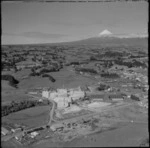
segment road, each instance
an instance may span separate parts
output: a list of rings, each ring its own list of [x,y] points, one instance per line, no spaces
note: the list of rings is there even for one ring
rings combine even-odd
[[[53,117],[56,106],[56,102],[50,99],[48,99],[52,104],[52,109],[50,108],[49,118],[48,121],[47,125],[51,125],[51,122],[54,120]],[[29,94],[27,95],[31,96],[37,100],[38,98],[38,100],[40,99],[44,100],[43,99],[47,100],[47,98],[43,97],[38,97],[31,94]]]
[[[52,109],[50,111],[49,116],[49,120],[47,124],[48,125],[50,126],[52,121],[53,119],[54,121],[53,117],[55,110],[56,106],[56,102],[52,100],[49,99],[49,100],[52,104]]]

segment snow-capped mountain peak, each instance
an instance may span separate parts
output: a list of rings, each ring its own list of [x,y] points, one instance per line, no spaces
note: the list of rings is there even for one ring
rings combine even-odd
[[[99,34],[98,36],[108,36],[112,35],[112,33],[106,29],[104,30],[100,33]]]
[[[109,37],[122,38],[139,38],[148,37],[148,33],[133,33],[127,34],[123,33],[119,34],[114,34],[109,31],[106,29],[104,30],[100,33],[99,32],[98,37]]]

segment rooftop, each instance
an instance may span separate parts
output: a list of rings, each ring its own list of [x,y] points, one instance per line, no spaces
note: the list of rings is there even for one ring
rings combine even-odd
[[[110,97],[108,98],[115,99],[113,98],[117,99],[115,98],[119,99],[124,97],[123,96],[119,94],[112,94],[108,96]]]

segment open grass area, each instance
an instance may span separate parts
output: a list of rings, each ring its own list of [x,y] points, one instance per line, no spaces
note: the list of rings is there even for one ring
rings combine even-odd
[[[140,140],[141,138],[148,135],[148,132],[147,125],[139,124],[130,124],[126,126],[121,127],[123,128],[118,128],[114,130],[102,132],[103,133],[98,133],[88,136],[85,138],[76,139],[70,142],[65,143],[63,146],[66,147],[71,147],[69,146],[78,147],[105,147],[128,146],[139,146]]]
[[[2,105],[5,104],[9,103],[8,104],[12,101],[19,101],[29,99],[29,95],[28,97],[25,91],[27,91],[19,88],[17,89],[13,87],[9,86],[8,82],[9,83],[10,82],[5,81],[1,81],[2,83],[2,87],[1,94],[2,98],[1,99]]]
[[[48,118],[49,116],[50,106],[39,106],[37,107],[30,108],[14,113],[13,113],[9,115],[2,118],[2,122],[7,122],[17,124],[17,123],[20,124],[26,125],[28,127],[34,127],[42,125],[47,123]]]
[[[27,99],[31,99],[30,98],[26,93],[28,89],[31,89],[39,87],[46,87],[63,88],[61,87],[68,88],[74,88],[79,86],[88,85],[95,83],[95,81],[86,77],[84,77],[80,75],[75,74],[74,70],[73,72],[71,66],[67,67],[66,67],[57,72],[53,72],[49,73],[50,75],[56,79],[56,80],[54,83],[49,80],[48,78],[38,77],[39,76],[31,77],[31,76],[25,79],[21,79],[22,77],[27,75],[29,72],[28,68],[27,70],[20,71],[16,73],[13,73],[14,77],[20,81],[18,85],[18,88],[16,89],[10,86],[9,85],[7,81],[2,81],[2,104],[6,104],[11,102],[12,101],[19,101]],[[9,74],[11,74],[10,72]]]
[[[55,73],[53,71],[51,74],[56,80],[55,84],[54,82],[53,85],[53,86],[57,88],[57,87],[60,88],[64,87],[67,88],[74,88],[80,86],[89,85],[93,83],[95,83],[95,81],[89,78],[85,77],[82,76],[77,74],[72,70],[71,65],[70,67],[66,67],[60,71]]]

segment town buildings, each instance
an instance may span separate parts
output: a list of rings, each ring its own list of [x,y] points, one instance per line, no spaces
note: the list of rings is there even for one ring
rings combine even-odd
[[[55,101],[57,104],[57,108],[64,108],[68,106],[69,104],[70,103],[75,100],[85,97],[86,93],[85,95],[85,91],[81,90],[81,89],[79,86],[78,88],[68,89],[64,89],[48,90],[50,89],[46,90],[43,90],[42,95],[42,97]]]

